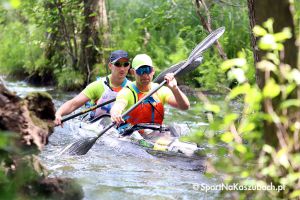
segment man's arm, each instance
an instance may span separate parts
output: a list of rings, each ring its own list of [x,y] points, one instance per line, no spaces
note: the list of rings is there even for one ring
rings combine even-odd
[[[116,100],[112,107],[110,112],[112,121],[116,122],[118,125],[122,123],[125,123],[124,119],[122,118],[122,114],[129,103],[129,106],[131,101],[130,98],[129,94],[130,95],[132,96],[132,95],[131,91],[127,88],[123,88],[118,94],[116,98]]]
[[[72,112],[83,105],[88,101],[91,100],[82,92],[76,96],[72,99],[64,103],[56,112],[55,117],[56,117],[55,122],[56,125],[61,125],[62,116],[64,116],[71,113]]]
[[[167,99],[167,103],[172,106],[182,110],[186,110],[189,109],[190,105],[190,103],[188,99],[185,94],[181,91],[177,85],[177,82],[175,78],[173,73],[169,73],[165,76],[165,80],[167,81],[167,86],[169,87],[173,94]]]
[[[111,111],[110,112],[112,121],[116,122],[118,124],[125,123],[124,119],[122,117],[122,113],[124,110],[126,106],[126,105],[127,104],[122,101],[116,101],[111,109]]]

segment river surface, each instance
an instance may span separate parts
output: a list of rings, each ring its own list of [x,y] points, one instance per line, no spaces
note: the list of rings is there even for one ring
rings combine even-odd
[[[205,158],[191,159],[185,157],[163,156],[157,156],[149,153],[137,146],[129,145],[119,146],[107,145],[108,137],[104,135],[85,156],[58,156],[59,153],[65,146],[74,141],[85,136],[86,132],[79,128],[79,123],[75,120],[65,123],[63,128],[58,126],[52,135],[49,139],[49,143],[41,153],[40,157],[43,163],[50,172],[49,177],[66,177],[75,179],[82,187],[84,191],[84,199],[88,200],[105,199],[113,200],[118,199],[198,199],[214,199],[218,198],[219,191],[201,191],[200,184],[215,185],[220,183],[219,181],[211,178],[207,178],[204,174],[205,164]],[[169,107],[166,108],[165,122],[169,124],[175,123],[189,128],[188,132],[192,132],[205,126],[205,117],[198,109],[200,102],[196,101],[191,101],[191,109],[188,111],[179,111]],[[62,103],[76,95],[76,93],[68,93],[55,91],[53,88],[45,87],[32,87],[23,82],[7,82],[6,84],[9,89],[16,92],[20,96],[24,97],[27,93],[37,91],[48,91],[52,96],[57,109]]]

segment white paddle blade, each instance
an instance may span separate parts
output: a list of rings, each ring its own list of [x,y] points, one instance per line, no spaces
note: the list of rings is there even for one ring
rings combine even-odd
[[[191,53],[188,59],[188,60],[193,59],[195,59],[192,57],[198,57],[207,49],[215,42],[217,41],[217,39],[221,37],[225,31],[225,27],[221,27],[217,29],[209,34],[202,42],[197,45]]]
[[[172,66],[166,70],[160,73],[153,81],[153,82],[157,83],[161,83],[164,79],[164,78],[167,73],[173,73],[185,64],[186,61],[181,61],[181,62],[176,64]],[[192,71],[199,66],[202,62],[202,57],[200,57],[196,59],[184,69],[177,74],[177,76],[180,76]]]

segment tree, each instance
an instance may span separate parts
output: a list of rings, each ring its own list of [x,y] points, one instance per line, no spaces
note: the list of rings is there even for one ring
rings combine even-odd
[[[274,25],[274,33],[281,31],[283,28],[287,27],[291,28],[292,33],[292,38],[286,41],[284,45],[284,55],[282,55],[283,61],[288,64],[292,67],[297,67],[297,58],[298,50],[296,45],[295,30],[295,26],[291,9],[292,5],[289,2],[289,0],[247,0],[248,2],[249,14],[251,30],[256,25],[260,25],[265,22],[269,18],[273,18],[275,22]],[[256,49],[257,43],[256,44],[257,38],[252,34],[252,44],[254,56],[256,62],[263,59],[264,53]],[[258,72],[258,69],[256,74],[257,80],[258,85],[259,85],[261,89],[265,82],[263,75]]]
[[[295,26],[291,9],[292,5],[290,4],[288,0],[248,0],[249,14],[251,30],[256,25],[261,25],[270,18],[274,18],[274,33],[282,31],[284,27],[288,27],[291,29],[292,37],[285,42],[284,47],[284,51],[280,51],[280,62],[289,64],[293,68],[297,68],[298,54],[299,49],[296,45],[295,30]],[[279,137],[275,137],[274,134],[280,132],[280,128],[283,124],[276,125],[265,121],[264,127],[265,133],[265,139],[267,143],[275,147],[279,144]],[[257,38],[252,34],[252,45],[253,49],[254,57],[256,63],[260,61],[266,56],[266,52],[258,50],[257,45]],[[266,73],[256,68],[256,77],[257,83],[262,90],[266,84],[267,79],[269,78]],[[273,106],[276,112],[276,109],[279,105],[280,99],[275,100],[271,106],[269,101],[264,101],[263,105],[266,112],[270,112],[269,107]],[[292,114],[296,116],[297,112],[299,115],[299,110],[297,111],[289,111],[291,115]],[[296,98],[296,93],[290,97],[291,98]],[[284,142],[284,137],[280,139]],[[272,73],[270,75],[272,78]]]
[[[93,0],[84,0],[84,10],[83,14],[84,18],[84,21],[81,34],[81,51],[79,64],[81,73],[86,74],[86,83],[90,82],[91,71],[93,66],[98,62],[102,60],[103,54],[99,50],[101,44],[101,40],[99,36],[100,32],[100,16],[104,16],[100,14],[100,2],[105,3],[105,1]],[[101,14],[103,13],[101,9]]]

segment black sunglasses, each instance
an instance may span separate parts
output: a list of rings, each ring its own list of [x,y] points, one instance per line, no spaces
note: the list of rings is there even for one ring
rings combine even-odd
[[[131,64],[128,62],[122,62],[124,63],[120,62],[116,62],[111,64],[115,65],[117,67],[123,67],[121,66],[127,67]]]

